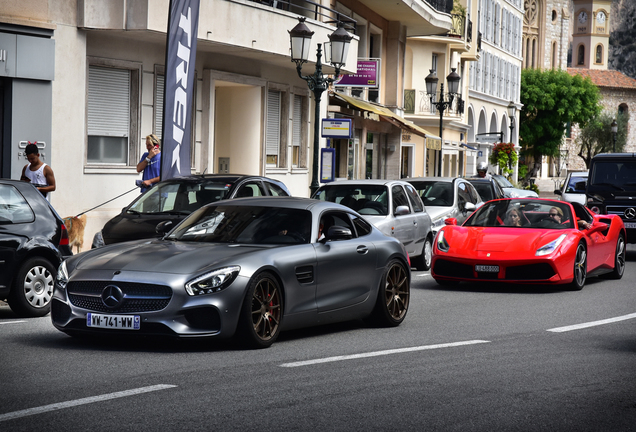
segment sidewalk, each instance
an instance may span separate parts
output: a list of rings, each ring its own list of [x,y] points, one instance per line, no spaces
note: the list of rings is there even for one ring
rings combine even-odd
[[[547,198],[558,199],[559,197],[558,195],[554,194],[554,190],[558,188],[565,179],[554,177],[553,178],[541,179],[536,179],[535,182],[539,189],[539,194],[541,198]]]

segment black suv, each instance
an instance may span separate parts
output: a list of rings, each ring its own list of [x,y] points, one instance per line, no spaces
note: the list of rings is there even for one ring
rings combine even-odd
[[[636,153],[612,153],[610,154],[599,154],[593,157],[590,165],[589,176],[586,189],[587,207],[597,214],[615,214],[620,216],[624,223],[627,234],[627,243],[636,243]]]
[[[158,183],[137,198],[119,214],[106,223],[102,230],[95,234],[92,246],[94,248],[125,241],[157,237],[156,226],[161,222],[165,222],[163,230],[173,227],[194,211],[207,204],[225,199],[260,196],[287,196],[291,195],[284,183],[267,177],[233,174],[209,174],[172,178]]]
[[[72,254],[65,225],[60,217],[50,204],[32,184],[16,180],[0,179],[0,299],[6,299],[14,312],[19,315],[33,317],[46,315],[49,311],[57,270],[62,260]]]

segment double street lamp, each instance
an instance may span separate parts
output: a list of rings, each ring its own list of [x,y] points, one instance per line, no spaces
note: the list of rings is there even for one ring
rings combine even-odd
[[[436,107],[440,115],[440,119],[439,130],[441,145],[439,152],[438,169],[438,176],[442,176],[443,144],[443,114],[445,110],[451,107],[455,96],[457,94],[461,77],[455,72],[456,68],[451,68],[451,72],[446,78],[449,90],[447,95],[444,94],[444,82],[440,84],[440,93],[439,101],[435,102],[433,100],[436,94],[437,86],[439,80],[435,70],[431,69],[429,74],[425,79],[426,83],[427,93],[430,99],[431,105]]]
[[[611,129],[613,136],[613,149],[612,153],[615,153],[616,151],[616,142],[618,129],[618,125],[616,119],[614,118],[611,124]]]
[[[319,136],[320,102],[322,93],[338,78],[341,69],[345,64],[350,42],[353,37],[343,28],[343,23],[338,22],[338,27],[329,37],[330,42],[325,43],[326,60],[335,68],[335,75],[331,77],[322,74],[322,51],[321,44],[317,44],[315,71],[312,75],[303,76],[301,72],[303,64],[308,61],[311,39],[314,33],[306,26],[304,17],[299,17],[299,23],[289,32],[291,43],[291,60],[296,63],[298,76],[307,82],[309,89],[313,92],[315,108],[314,123],[313,158],[312,180],[310,190],[312,195],[319,187],[318,177],[319,165]]]

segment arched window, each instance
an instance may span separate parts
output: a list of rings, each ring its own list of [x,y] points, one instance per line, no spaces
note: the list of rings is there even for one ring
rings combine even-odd
[[[602,64],[603,62],[603,48],[602,44],[598,44],[596,48],[596,52],[595,63],[598,64]]]
[[[584,45],[580,45],[578,48],[578,52],[577,65],[584,65],[585,53],[585,49]]]
[[[557,64],[556,56],[557,48],[557,43],[555,42],[552,43],[551,54],[551,67],[552,69],[556,68]]]

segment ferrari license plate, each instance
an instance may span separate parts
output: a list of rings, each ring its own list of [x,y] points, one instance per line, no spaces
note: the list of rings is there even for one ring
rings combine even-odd
[[[86,319],[86,323],[88,327],[112,329],[137,330],[140,330],[140,316],[136,315],[111,315],[88,313]]]
[[[485,272],[498,273],[499,271],[499,266],[483,265],[475,265],[475,271],[478,272]]]
[[[636,228],[636,222],[624,222],[625,229],[626,228]]]

